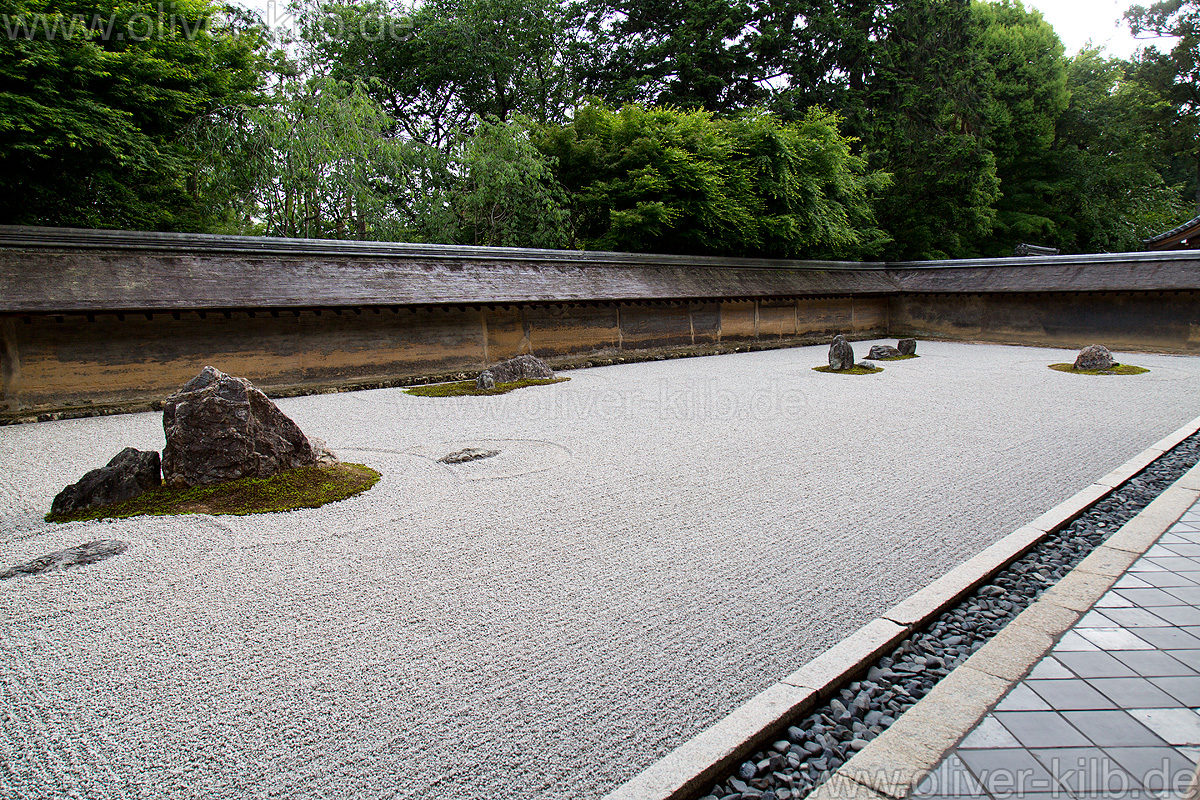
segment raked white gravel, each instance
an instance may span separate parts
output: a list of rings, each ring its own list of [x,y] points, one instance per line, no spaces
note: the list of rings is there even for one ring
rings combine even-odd
[[[0,566],[93,539],[127,539],[129,552],[96,565],[0,582],[0,797],[70,798],[575,798],[598,797],[911,592],[1200,414],[1200,358],[1116,354],[1153,372],[1137,377],[1084,377],[1047,370],[1074,352],[922,341],[919,359],[885,364],[884,373],[860,377],[818,374],[825,346],[571,371],[568,383],[482,398],[416,398],[395,389],[287,399],[278,404],[311,435],[324,438],[343,459],[370,464],[385,476],[368,494],[319,509],[267,516],[146,518],[52,526],[41,521],[56,491],[127,446],[162,449],[161,414],[140,414],[0,428]],[[468,445],[502,450],[494,458],[450,468],[433,460]]]

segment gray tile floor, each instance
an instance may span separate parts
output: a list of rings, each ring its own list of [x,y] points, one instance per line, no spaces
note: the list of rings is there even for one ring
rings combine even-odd
[[[1200,509],[1198,502],[1165,534],[1005,697],[916,790],[915,796],[927,800],[942,798],[1076,798],[1084,800],[1182,797],[1193,777],[1200,751]]]

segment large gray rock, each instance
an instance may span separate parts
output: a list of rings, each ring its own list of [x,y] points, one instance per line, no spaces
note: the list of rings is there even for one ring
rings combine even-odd
[[[547,379],[555,377],[553,370],[542,360],[531,355],[523,354],[498,363],[482,371],[478,377],[476,384],[478,389],[489,389],[500,383],[506,383],[530,379]]]
[[[76,483],[66,487],[53,499],[51,514],[66,514],[101,506],[109,505],[133,498],[147,490],[161,484],[160,457],[157,451],[141,451],[134,448],[125,448],[103,467],[89,471]]]
[[[1074,364],[1074,369],[1081,370],[1087,370],[1108,369],[1116,365],[1111,353],[1106,347],[1099,345],[1089,345],[1080,351]]]
[[[830,346],[828,357],[829,368],[838,371],[851,369],[855,365],[853,349],[847,340],[839,333],[833,340]]]
[[[198,375],[166,399],[162,413],[166,444],[162,460],[163,479],[171,486],[192,486],[216,483],[247,477],[267,477],[286,470],[316,463],[318,456],[309,440],[296,424],[246,379],[229,376],[208,365]]]
[[[897,349],[901,355],[915,355],[916,353],[917,340],[914,338],[906,338],[898,340]]]
[[[898,357],[902,355],[901,351],[896,348],[886,345],[876,345],[871,347],[870,351],[866,357],[867,360],[875,360],[893,358]]]

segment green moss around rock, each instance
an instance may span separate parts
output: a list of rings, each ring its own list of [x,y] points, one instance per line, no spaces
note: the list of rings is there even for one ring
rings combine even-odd
[[[178,515],[185,514],[242,515],[279,512],[302,508],[314,508],[351,497],[366,491],[377,483],[381,474],[362,464],[338,463],[296,468],[268,478],[248,478],[212,485],[183,488],[161,486],[121,503],[60,515],[47,514],[46,522],[61,523],[75,521],[122,518],[144,515]]]
[[[1050,369],[1062,372],[1084,375],[1134,375],[1146,373],[1150,371],[1149,369],[1127,364],[1118,364],[1108,370],[1076,370],[1072,364],[1062,363],[1049,365]]]
[[[883,371],[882,367],[867,369],[856,364],[848,370],[834,370],[827,366],[820,366],[811,368],[815,371],[825,373],[844,375],[863,375],[876,374]]]
[[[477,389],[475,381],[466,381],[411,387],[405,390],[407,394],[424,397],[444,397],[500,395],[514,390],[531,386],[549,385],[571,380],[567,377],[541,379],[526,379],[518,381],[497,384],[493,389]]]
[[[868,359],[874,361],[884,361],[888,362],[914,359],[921,357],[916,354],[909,354],[907,355],[903,355],[885,358]]]

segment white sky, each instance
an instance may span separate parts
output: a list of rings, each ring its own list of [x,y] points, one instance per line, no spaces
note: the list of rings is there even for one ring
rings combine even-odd
[[[1123,18],[1124,12],[1133,5],[1151,6],[1155,0],[1024,0],[1025,7],[1038,9],[1062,39],[1068,55],[1076,54],[1089,39],[1096,45],[1103,46],[1109,56],[1129,57],[1136,51],[1154,42],[1150,40],[1134,40]],[[1158,49],[1169,50],[1172,44],[1168,41],[1157,43]]]

